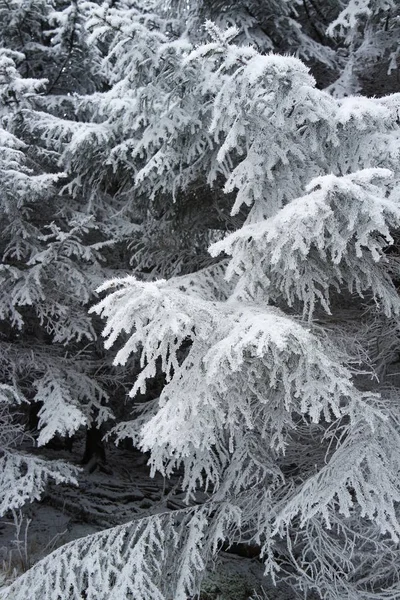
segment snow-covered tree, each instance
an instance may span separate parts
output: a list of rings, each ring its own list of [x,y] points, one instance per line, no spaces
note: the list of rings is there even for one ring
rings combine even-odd
[[[88,16],[99,4],[84,0],[0,0],[0,46],[20,52],[19,70],[22,76],[29,77],[46,78],[45,88],[48,93],[65,95],[73,93],[95,92],[99,85],[98,69],[100,57],[96,52],[96,48],[87,44],[87,35],[85,25]]]
[[[69,202],[59,193],[66,176],[57,168],[57,157],[31,141],[26,133],[30,113],[48,84],[47,80],[20,76],[26,64],[26,55],[6,47],[0,49],[0,220],[2,231],[0,246],[0,280],[2,291],[0,302],[1,335],[0,340],[0,375],[4,393],[2,397],[2,421],[7,432],[6,441],[1,443],[2,481],[1,513],[22,506],[26,500],[38,499],[49,476],[58,482],[75,481],[76,469],[58,461],[51,464],[26,453],[33,442],[44,445],[56,435],[71,436],[80,426],[107,420],[111,413],[106,407],[107,393],[91,374],[98,368],[86,351],[82,357],[83,344],[97,339],[92,320],[87,314],[87,305],[97,284],[104,278],[100,252],[104,245],[93,215],[85,214],[78,202]],[[15,24],[21,15],[17,8],[8,5],[7,17]],[[19,435],[24,420],[28,429],[35,428],[33,435]],[[12,26],[5,20],[3,34],[11,35]],[[39,14],[33,15],[35,6],[30,6],[30,15],[39,19]],[[26,10],[28,5],[19,3]]]
[[[76,482],[74,475],[75,469],[62,462],[49,463],[18,450],[25,437],[24,429],[18,419],[18,410],[28,403],[21,385],[21,379],[27,378],[27,363],[35,364],[28,348],[20,344],[15,348],[11,341],[13,328],[16,333],[23,328],[24,319],[22,307],[31,307],[35,302],[39,320],[50,322],[50,310],[46,309],[42,292],[40,272],[29,271],[29,260],[35,253],[35,245],[40,243],[40,236],[35,220],[30,217],[36,203],[47,199],[59,175],[36,173],[34,163],[26,153],[27,146],[7,128],[14,113],[21,108],[30,96],[36,94],[44,82],[37,80],[20,78],[13,59],[21,59],[19,54],[1,49],[0,54],[0,161],[1,184],[0,219],[2,230],[0,279],[2,290],[0,315],[4,325],[0,342],[0,370],[1,374],[0,399],[0,477],[1,483],[0,514],[20,507],[28,500],[39,499],[49,477],[59,482]],[[53,308],[53,319],[58,320],[58,316]],[[44,416],[44,424],[50,420]]]
[[[368,94],[383,95],[398,90],[398,74],[397,70],[400,50],[398,41],[400,33],[399,26],[400,8],[397,1],[390,0],[350,0],[342,4],[336,18],[328,25],[327,34],[339,43],[339,61],[340,68],[339,77],[329,88],[331,92],[339,96],[355,94],[361,91]]]
[[[320,87],[329,87],[330,92],[341,97],[361,92],[381,96],[398,90],[399,24],[399,5],[395,0],[242,0],[238,2],[227,0],[197,0],[189,3],[177,2],[185,16],[186,30],[191,39],[204,40],[202,24],[207,19],[211,19],[223,29],[233,25],[240,25],[237,41],[254,45],[263,52],[271,51],[295,54],[311,67]],[[175,2],[169,2],[167,6],[175,6]]]
[[[188,508],[149,516],[68,544],[36,565],[2,593],[9,599],[87,598],[93,600],[133,597],[138,600],[187,599],[198,592],[202,577],[221,547],[241,542],[258,547],[268,576],[278,585],[291,585],[294,594],[313,594],[330,600],[393,599],[398,595],[399,552],[400,438],[396,380],[390,369],[397,359],[398,328],[392,326],[399,314],[397,233],[400,223],[398,94],[372,100],[360,96],[337,99],[316,87],[314,78],[298,58],[261,53],[252,46],[234,44],[239,32],[234,26],[224,30],[208,22],[209,42],[192,46],[187,33],[181,38],[174,20],[124,4],[117,8],[104,7],[88,21],[92,42],[108,49],[103,67],[111,89],[76,102],[77,121],[31,112],[29,132],[47,131],[47,147],[59,153],[69,181],[68,190],[76,199],[80,185],[93,192],[92,201],[110,197],[113,184],[118,190],[116,204],[125,196],[128,214],[143,233],[143,261],[137,251],[131,262],[139,275],[111,279],[97,290],[106,296],[91,310],[105,318],[106,347],[119,346],[114,364],[126,365],[130,357],[139,355],[141,368],[130,394],[134,398],[161,369],[166,382],[159,397],[140,404],[135,418],[116,424],[116,439],[130,438],[139,449],[149,452],[151,469],[167,476],[180,467]],[[198,185],[209,186],[215,212],[222,201],[223,224],[213,221],[199,237],[192,236],[194,257],[202,245],[211,243],[209,264],[194,261],[161,274],[170,278],[145,280],[161,272],[146,255],[146,232],[157,219],[156,209],[167,203],[159,223],[188,197]],[[52,252],[78,241],[54,227],[43,240],[53,242]],[[52,264],[48,248],[31,265]],[[228,221],[224,211],[228,200],[236,220]],[[343,11],[331,31],[347,18]],[[96,264],[88,249],[84,257]]]
[[[39,445],[110,418],[97,352],[98,317],[105,319],[106,348],[117,348],[114,364],[126,369],[133,383],[130,396],[141,401],[130,406],[111,432],[118,442],[127,439],[149,455],[150,469],[167,477],[180,470],[187,507],[151,515],[73,542],[52,553],[0,593],[1,599],[186,600],[199,592],[202,579],[221,549],[240,543],[256,549],[268,578],[294,594],[331,600],[397,599],[399,584],[400,417],[398,407],[399,282],[399,94],[372,98],[350,95],[369,88],[378,64],[394,72],[398,51],[398,7],[391,0],[192,2],[111,2],[0,0],[0,219],[2,227],[0,371],[0,513],[40,497],[48,480],[76,483],[76,468],[27,453],[29,440],[22,416],[28,405],[37,407],[37,431],[32,433]],[[377,96],[392,88],[393,79],[380,74]],[[146,392],[155,377],[161,380],[156,398]],[[88,312],[96,287],[101,300]]]

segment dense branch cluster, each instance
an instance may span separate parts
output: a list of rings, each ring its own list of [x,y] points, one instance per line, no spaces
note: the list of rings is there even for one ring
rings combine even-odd
[[[0,449],[0,516],[41,498],[49,483],[76,485],[78,468],[64,460],[50,460],[39,451],[57,437],[62,440],[99,428],[118,443],[127,439],[147,455],[152,474],[181,472],[186,507],[151,515],[65,544],[0,590],[1,600],[126,600],[185,600],[198,594],[205,574],[221,550],[240,543],[257,548],[266,579],[295,596],[336,600],[396,600],[400,583],[400,460],[399,359],[400,93],[397,66],[400,52],[400,8],[395,0],[218,0],[174,1],[0,0]],[[123,404],[127,396],[141,402]]]

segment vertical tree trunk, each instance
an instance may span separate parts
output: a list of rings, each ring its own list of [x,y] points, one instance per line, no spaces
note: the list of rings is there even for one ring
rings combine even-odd
[[[98,467],[103,467],[106,463],[105,447],[102,440],[103,436],[102,431],[93,425],[87,429],[86,434],[85,451],[82,460],[82,464],[87,465],[90,473],[94,471]]]

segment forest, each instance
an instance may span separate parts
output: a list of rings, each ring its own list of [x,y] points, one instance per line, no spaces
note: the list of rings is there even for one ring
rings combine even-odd
[[[400,600],[400,0],[0,0],[0,600]]]

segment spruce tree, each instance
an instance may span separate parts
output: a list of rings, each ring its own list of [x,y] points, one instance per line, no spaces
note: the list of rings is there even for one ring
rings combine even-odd
[[[199,593],[202,579],[221,550],[239,544],[257,549],[267,577],[281,591],[292,588],[293,594],[332,600],[398,597],[400,465],[397,359],[398,335],[399,123],[399,94],[375,98],[348,95],[362,89],[378,55],[393,68],[396,57],[395,43],[387,33],[397,29],[396,7],[389,2],[331,2],[325,16],[320,3],[266,2],[173,4],[151,2],[145,7],[126,1],[98,6],[83,4],[82,48],[90,48],[93,71],[99,74],[99,87],[69,98],[50,88],[46,97],[36,96],[42,81],[23,79],[6,97],[5,159],[12,162],[9,202],[17,216],[5,223],[14,229],[3,258],[8,303],[4,318],[17,345],[18,327],[34,327],[36,397],[42,404],[39,443],[109,416],[102,387],[90,374],[90,364],[79,361],[81,340],[95,341],[96,329],[86,312],[98,280],[110,279],[96,289],[101,299],[89,312],[105,319],[106,348],[116,350],[114,364],[131,369],[133,358],[141,363],[130,396],[143,401],[112,430],[117,442],[127,438],[148,455],[151,470],[167,477],[181,469],[187,506],[138,519],[67,544],[40,562],[0,593],[5,599],[89,599],[184,600]],[[12,358],[3,388],[0,439],[6,451],[22,432],[8,405],[25,403]],[[41,210],[31,216],[32,195],[14,193],[25,181],[21,174],[40,182]],[[49,168],[30,171],[28,140],[40,140],[35,149]],[[303,61],[269,51],[294,52],[317,71],[329,63],[332,71],[317,82]],[[42,350],[51,343],[69,345],[69,367],[62,357]],[[156,398],[146,396],[148,385],[162,370],[163,386]],[[371,46],[381,49],[371,56],[360,38],[361,30],[369,31]],[[16,233],[21,220],[36,228],[30,238]],[[13,250],[18,239],[29,240],[29,249]],[[207,40],[199,25],[204,18],[214,18],[206,24]],[[70,287],[51,285],[57,276]],[[65,466],[55,468],[59,482]],[[81,369],[74,380],[71,369]]]
[[[61,5],[59,13],[48,3],[14,2],[0,4],[1,24],[0,38],[4,46],[0,51],[0,159],[1,181],[0,220],[2,228],[0,278],[2,292],[0,302],[1,333],[0,340],[0,373],[2,388],[2,426],[5,430],[5,441],[1,440],[1,512],[20,507],[27,501],[40,498],[49,477],[59,482],[76,482],[76,468],[60,461],[48,462],[30,452],[35,445],[43,446],[56,436],[63,438],[73,435],[80,427],[109,419],[110,411],[106,406],[107,392],[93,374],[100,367],[94,354],[87,351],[87,342],[94,344],[97,335],[87,309],[93,290],[104,277],[101,252],[105,242],[93,215],[86,211],[81,197],[73,199],[62,192],[68,178],[59,167],[57,153],[48,150],[28,131],[47,96],[52,110],[65,111],[72,101],[54,95],[56,84],[49,86],[49,80],[34,77],[51,65],[50,75],[64,81],[64,69],[71,81],[75,60],[79,62],[73,51],[63,55],[62,40],[70,29],[70,13],[77,3]],[[51,43],[47,27],[56,22],[63,25],[54,29]],[[76,46],[79,40],[70,33]]]

